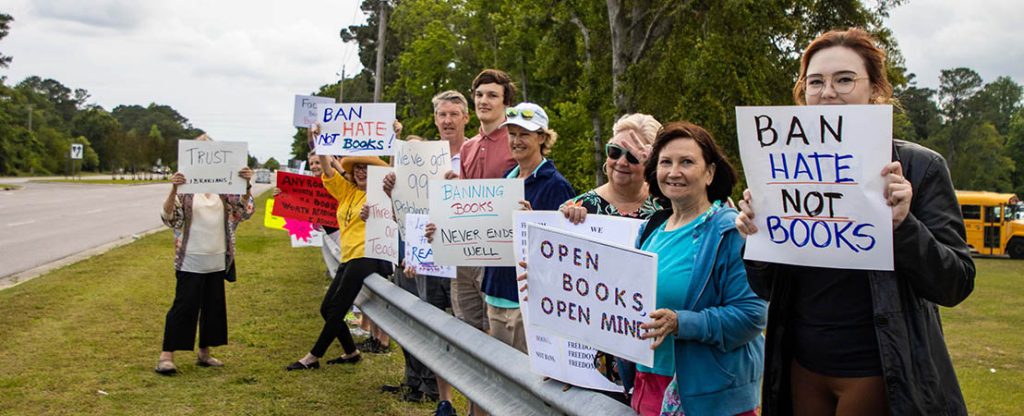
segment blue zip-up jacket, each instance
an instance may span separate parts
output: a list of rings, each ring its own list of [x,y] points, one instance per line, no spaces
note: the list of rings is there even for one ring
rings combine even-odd
[[[560,205],[566,201],[575,197],[575,192],[571,185],[557,170],[552,161],[545,159],[524,182],[524,198],[531,203],[532,210],[557,210]],[[518,302],[518,288],[516,277],[515,267],[486,267],[481,290],[487,295]],[[518,169],[517,165],[507,173],[506,177]]]
[[[764,365],[764,338],[761,334],[767,322],[767,302],[759,298],[748,284],[741,250],[745,242],[733,224],[738,212],[731,208],[721,208],[694,231],[704,234],[695,256],[691,282],[685,302],[687,309],[675,311],[678,316],[678,332],[675,337],[675,358],[677,382],[683,409],[688,416],[713,415],[734,415],[757,408]],[[646,227],[656,227],[671,215],[671,210],[663,210],[655,214],[641,229],[637,247],[649,233],[645,233]]]

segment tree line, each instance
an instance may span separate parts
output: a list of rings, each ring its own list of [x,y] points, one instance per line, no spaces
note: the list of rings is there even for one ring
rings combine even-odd
[[[547,109],[560,138],[550,157],[578,190],[589,189],[606,180],[600,168],[604,160],[603,145],[615,120],[625,113],[645,112],[663,121],[686,119],[710,130],[733,159],[738,160],[734,107],[742,105],[789,105],[803,47],[818,34],[834,28],[861,27],[873,33],[888,52],[889,76],[899,103],[894,114],[895,137],[922,143],[947,157],[957,188],[1024,192],[1024,116],[1021,112],[1021,86],[1004,76],[985,85],[975,72],[964,67],[943,71],[938,91],[917,87],[914,75],[907,70],[893,34],[882,22],[903,0],[864,2],[857,0],[782,0],[713,2],[665,0],[608,0],[601,2],[574,0],[390,0],[364,0],[360,8],[369,15],[366,23],[341,29],[341,39],[358,43],[363,72],[343,81],[345,102],[372,102],[379,16],[384,6],[387,16],[383,74],[383,101],[396,103],[406,134],[438,137],[432,119],[431,95],[451,88],[469,95],[471,80],[482,68],[501,68],[515,78],[521,94],[515,100],[536,102]],[[295,158],[303,158],[307,150],[304,129],[297,129],[292,149]],[[317,96],[338,97],[339,85],[331,82],[314,91]],[[475,134],[476,119],[472,119],[467,136]]]

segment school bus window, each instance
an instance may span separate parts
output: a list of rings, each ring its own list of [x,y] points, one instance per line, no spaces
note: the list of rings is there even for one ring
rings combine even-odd
[[[977,220],[981,218],[981,207],[978,205],[961,205],[962,214],[964,219],[972,219]]]
[[[1001,217],[999,213],[999,207],[986,207],[985,212],[985,222],[1000,222]]]

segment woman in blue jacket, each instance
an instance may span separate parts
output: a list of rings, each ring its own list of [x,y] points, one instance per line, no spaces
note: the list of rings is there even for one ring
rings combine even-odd
[[[734,225],[737,212],[725,204],[736,181],[736,173],[710,134],[701,127],[685,122],[674,122],[665,126],[656,138],[644,171],[652,196],[665,198],[671,202],[671,209],[659,211],[641,229],[637,247],[658,254],[657,308],[644,328],[650,330],[644,338],[654,338],[655,358],[654,375],[668,367],[675,378],[664,392],[664,401],[660,408],[662,414],[711,415],[754,414],[759,402],[759,391],[763,368],[763,330],[766,324],[767,304],[752,291],[748,283],[741,252],[744,241]],[[650,414],[651,402],[659,402],[656,391],[644,387],[639,373],[634,390],[634,406],[643,414]],[[630,152],[644,152],[631,147]]]

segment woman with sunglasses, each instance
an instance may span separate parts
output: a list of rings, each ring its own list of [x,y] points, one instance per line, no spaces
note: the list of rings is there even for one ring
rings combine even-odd
[[[937,304],[951,307],[963,301],[973,290],[975,269],[964,239],[965,229],[945,160],[939,154],[912,143],[894,139],[892,162],[883,169],[885,202],[892,207],[895,271],[876,271],[832,269],[750,261],[746,265],[750,285],[763,298],[770,301],[763,392],[763,415],[966,414],[965,404],[944,342]],[[891,102],[892,88],[886,76],[885,53],[868,33],[860,29],[827,32],[810,43],[802,57],[800,73],[793,94],[798,105],[884,104]],[[741,212],[734,225],[743,234],[757,233],[748,189],[739,204]]]
[[[647,219],[655,212],[663,208],[661,203],[650,196],[643,174],[643,165],[655,136],[661,127],[660,123],[650,115],[637,113],[621,117],[613,127],[613,136],[605,146],[606,158],[603,168],[608,178],[608,182],[565,202],[559,209],[570,221],[576,224],[583,222],[587,213]]]

